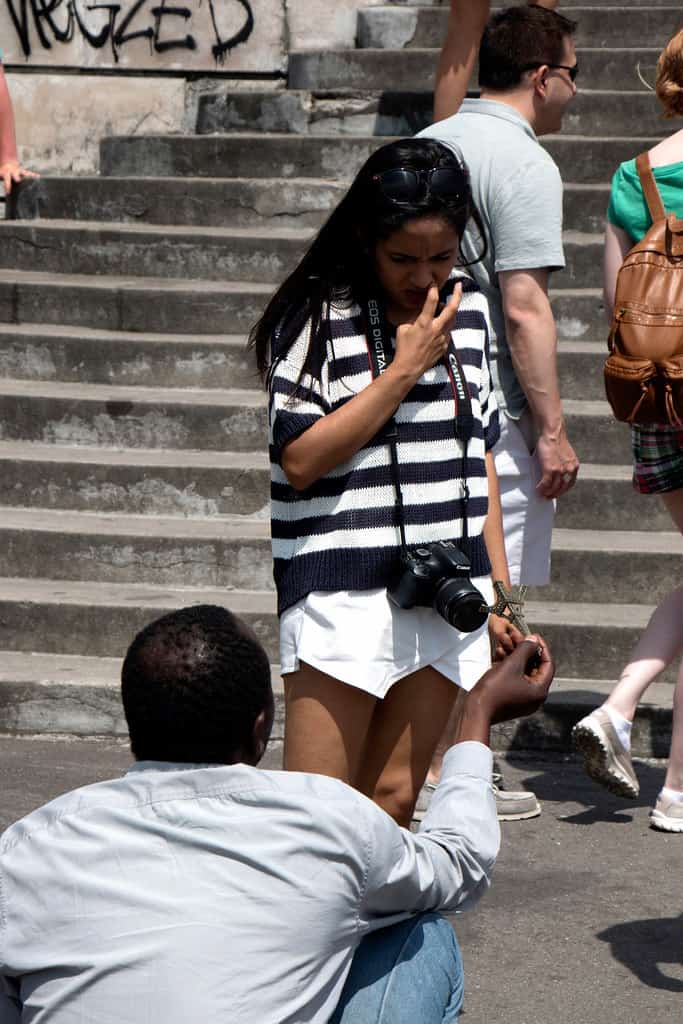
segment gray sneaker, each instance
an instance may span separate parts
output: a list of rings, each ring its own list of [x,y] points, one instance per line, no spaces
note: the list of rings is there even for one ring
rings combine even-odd
[[[499,821],[509,821],[529,819],[541,815],[541,807],[534,793],[530,791],[509,791],[504,788],[502,773],[494,772],[492,776],[492,782],[498,817]]]
[[[541,808],[534,794],[529,791],[508,791],[502,788],[502,774],[493,772],[492,781],[498,819],[502,821],[522,820],[540,815]],[[432,796],[436,788],[436,784],[429,782],[425,782],[420,791],[413,815],[413,821],[421,822],[425,816]]]
[[[607,712],[600,706],[576,724],[572,730],[571,737],[573,745],[584,756],[584,769],[593,780],[603,785],[611,792],[619,796],[636,799],[639,793],[639,783],[633,768],[630,752],[625,749],[618,737]]]
[[[683,803],[665,799],[660,792],[655,807],[650,812],[649,818],[651,827],[660,831],[683,833]]]

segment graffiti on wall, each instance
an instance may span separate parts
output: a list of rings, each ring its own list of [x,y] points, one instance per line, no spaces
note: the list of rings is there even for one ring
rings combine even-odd
[[[230,51],[251,38],[255,23],[250,0],[230,0],[228,11],[225,0],[189,0],[195,7],[172,4],[165,0],[121,0],[117,2],[92,2],[88,0],[5,0],[6,7],[25,58],[37,57],[38,51],[52,51],[54,46],[68,44],[79,38],[86,47],[97,51],[108,50],[116,64],[134,41],[145,40],[151,54],[163,54],[175,51],[194,52],[200,45],[209,47],[213,59],[220,64]],[[208,13],[209,33],[193,31],[192,22],[202,4]]]

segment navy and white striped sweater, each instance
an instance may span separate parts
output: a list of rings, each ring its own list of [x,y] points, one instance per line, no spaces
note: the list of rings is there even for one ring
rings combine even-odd
[[[279,614],[312,591],[361,590],[387,586],[396,575],[401,548],[389,446],[380,433],[354,455],[301,493],[288,483],[279,461],[284,447],[322,416],[331,413],[372,382],[362,312],[356,303],[330,311],[332,337],[319,377],[300,376],[308,343],[309,324],[284,355],[274,360],[269,379],[272,542]],[[395,416],[398,432],[398,457],[407,543],[411,546],[443,539],[461,543],[463,528],[463,443],[454,436],[455,404],[445,359],[424,374],[399,406]],[[488,504],[485,455],[499,436],[498,412],[492,387],[488,357],[489,322],[487,304],[476,283],[466,276],[455,275],[463,284],[463,295],[451,337],[470,389],[474,426],[467,449],[469,542],[461,545],[472,561],[472,576],[485,575],[491,570],[482,534]]]

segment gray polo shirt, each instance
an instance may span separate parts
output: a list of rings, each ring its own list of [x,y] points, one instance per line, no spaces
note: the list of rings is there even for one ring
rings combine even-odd
[[[531,126],[523,116],[507,104],[490,100],[466,99],[458,114],[430,126],[418,135],[446,143],[462,155],[469,169],[474,199],[482,218],[488,238],[488,251],[485,258],[469,268],[489,302],[493,334],[491,341],[492,373],[499,403],[514,418],[519,418],[526,406],[526,398],[515,374],[506,337],[501,294],[497,276],[501,271],[544,268],[561,269],[565,264],[562,242],[562,183],[557,166],[540,144]],[[463,248],[468,259],[475,259],[482,250],[482,242],[471,224],[466,233]]]

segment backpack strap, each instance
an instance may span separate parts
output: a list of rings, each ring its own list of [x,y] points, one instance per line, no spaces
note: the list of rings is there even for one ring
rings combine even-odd
[[[662,220],[666,220],[667,216],[652,169],[648,151],[636,156],[636,167],[652,221],[655,223]]]

